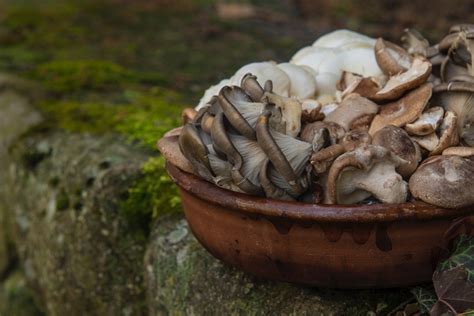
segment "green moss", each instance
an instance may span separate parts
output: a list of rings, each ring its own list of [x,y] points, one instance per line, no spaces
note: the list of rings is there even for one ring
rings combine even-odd
[[[47,89],[57,92],[70,92],[85,89],[95,89],[102,90],[120,87],[121,84],[137,81],[137,77],[130,71],[110,61],[96,60],[65,60],[63,61],[53,61],[42,64],[34,71],[33,77],[43,82]]]
[[[143,175],[128,191],[128,198],[122,204],[121,210],[123,215],[130,219],[136,225],[143,228],[148,229],[151,220],[163,215],[181,211],[181,203],[177,187],[172,182],[166,173],[164,166],[164,158],[160,156],[149,159],[143,166]]]
[[[125,92],[125,96],[132,105],[128,112],[127,116],[117,124],[116,129],[119,132],[127,136],[132,140],[138,140],[150,148],[155,149],[156,142],[160,138],[168,131],[172,128],[179,126],[180,114],[183,108],[179,95],[171,91],[158,88],[154,88],[146,93],[130,90]]]
[[[42,315],[34,303],[33,297],[31,292],[28,288],[23,274],[18,270],[12,272],[5,281],[0,284],[0,315],[23,316],[27,316]]]
[[[59,193],[56,200],[56,209],[60,211],[64,210],[68,208],[70,204],[70,201],[68,196],[64,189],[62,189]]]
[[[112,130],[117,123],[117,109],[110,105],[97,102],[82,102],[67,100],[53,101],[44,101],[39,104],[40,108],[48,118],[48,125],[56,127],[67,131],[76,132],[82,132],[103,133]]]

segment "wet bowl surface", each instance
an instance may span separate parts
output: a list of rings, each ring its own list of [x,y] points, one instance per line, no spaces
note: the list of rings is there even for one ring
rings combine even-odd
[[[225,190],[181,170],[168,162],[166,167],[169,174],[180,189],[185,216],[194,235],[211,254],[222,261],[254,275],[268,279],[332,288],[381,288],[410,286],[431,280],[434,267],[447,245],[458,233],[474,233],[474,209],[445,209],[422,203],[385,204],[345,206],[339,205],[321,205],[265,199]]]

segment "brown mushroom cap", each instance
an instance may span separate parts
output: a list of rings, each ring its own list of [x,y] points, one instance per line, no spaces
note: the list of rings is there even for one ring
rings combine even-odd
[[[398,98],[403,95],[407,91],[413,89],[419,86],[423,83],[426,82],[431,73],[431,63],[425,59],[419,57],[414,59],[412,64],[410,68],[406,71],[397,75],[391,77],[384,87],[375,94],[370,98],[376,101],[389,100],[393,100]]]
[[[381,84],[381,83],[372,77],[363,77],[359,78],[353,82],[344,90],[343,89],[342,98],[344,98],[353,93],[359,94],[360,96],[371,99],[378,91],[380,91],[385,82]]]
[[[429,155],[437,155],[441,154],[443,150],[449,147],[457,145],[459,142],[459,136],[457,132],[457,116],[454,112],[446,111],[443,121],[440,127],[440,135],[439,142],[435,149]]]
[[[427,203],[441,207],[452,208],[459,208],[469,206],[474,204],[474,157],[463,157],[452,155],[444,155],[442,156],[435,156],[423,162],[411,177],[409,183],[409,187],[411,192],[414,197],[422,200]]]
[[[406,201],[408,188],[407,184],[395,170],[396,167],[405,162],[405,161],[381,146],[369,145],[357,147],[354,151],[345,153],[337,158],[332,165],[328,173],[325,198],[325,203],[330,204],[351,204],[359,202],[371,196],[373,196],[385,203],[401,203]]]
[[[342,127],[347,131],[349,130],[353,122],[358,119],[364,116],[376,114],[379,110],[379,106],[373,102],[368,99],[361,96],[357,94],[351,94],[344,98],[337,108],[326,116],[324,120],[326,122],[333,122],[338,124]]]
[[[325,116],[321,111],[322,107],[321,103],[316,100],[311,99],[307,99],[302,101],[302,108],[301,121],[304,123],[310,123],[318,121],[323,120]]]
[[[195,116],[197,115],[197,111],[193,108],[186,108],[182,111],[181,116],[181,120],[183,125],[189,123],[194,120]]]
[[[427,135],[434,133],[441,123],[443,119],[444,113],[444,109],[441,107],[433,107],[428,109],[424,112],[422,114],[416,121],[412,123],[406,124],[405,129],[410,135],[416,135],[420,136]]]
[[[404,177],[410,176],[416,169],[422,157],[418,146],[409,136],[406,131],[401,128],[391,125],[389,125],[376,132],[373,137],[372,144],[381,146],[389,150],[406,161],[406,162],[397,167],[397,172]]]
[[[416,89],[411,91],[400,99],[392,102],[381,107],[380,113],[374,117],[369,130],[369,134],[373,135],[380,129],[388,125],[393,125],[401,127],[416,120],[420,115],[422,113],[430,98],[432,93],[432,84],[426,83]]]
[[[183,155],[179,147],[179,142],[178,140],[179,136],[175,135],[161,138],[158,142],[158,148],[159,150],[166,160],[172,162],[173,165],[186,172],[198,175],[195,171],[188,159]]]
[[[312,144],[316,135],[320,135],[322,129],[327,129],[329,133],[330,144],[334,144],[343,138],[346,132],[344,128],[342,128],[339,124],[332,122],[317,121],[309,124],[306,124],[303,128],[301,132],[300,138],[305,141]]]
[[[455,155],[465,157],[474,156],[474,147],[457,146],[455,147],[450,147],[446,149],[442,152],[442,155]]]
[[[396,75],[405,71],[410,68],[412,61],[411,56],[402,48],[395,44],[388,41],[383,40],[382,38],[378,38],[376,42],[374,47],[375,55],[377,63],[382,71],[386,74],[391,76]]]

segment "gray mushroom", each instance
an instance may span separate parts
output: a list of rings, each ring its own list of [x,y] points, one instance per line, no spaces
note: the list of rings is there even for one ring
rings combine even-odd
[[[256,105],[243,89],[234,86],[234,87],[225,86],[221,90],[218,97],[222,109],[229,123],[240,133],[246,137],[254,140],[256,139],[255,132],[252,126],[259,114],[263,108],[263,104]]]
[[[240,152],[236,146],[237,142],[235,140],[238,135],[233,136],[234,138],[234,143],[229,136],[225,126],[226,120],[223,113],[219,113],[216,117],[212,126],[211,133],[214,148],[216,152],[220,152],[224,154],[231,165],[232,165],[231,176],[234,182],[242,191],[256,195],[262,195],[262,190],[256,181],[251,181],[250,174],[253,174],[245,171],[245,166],[250,163],[254,162],[259,158],[262,160],[261,156],[256,151],[251,159],[243,159],[242,154],[246,148],[244,145],[239,146]]]
[[[265,193],[266,197],[278,199],[283,200],[292,201],[296,199],[289,194],[283,189],[275,185],[270,179],[270,169],[272,165],[269,159],[266,159],[261,168],[259,172],[259,180]]]
[[[209,181],[213,182],[213,175],[210,170],[211,170],[208,158],[209,153],[206,144],[210,144],[209,138],[207,135],[192,124],[188,123],[182,128],[179,138],[179,145],[182,153],[191,164],[195,173],[201,177]]]
[[[306,163],[309,159],[312,149],[311,144],[299,141],[289,136],[270,129],[269,122],[272,112],[266,109],[259,118],[256,125],[256,131],[258,143],[269,159],[277,172],[273,178],[274,182],[278,181],[278,174],[285,181],[280,181],[280,187],[286,186],[289,194],[296,197],[302,194],[308,187],[308,181],[306,177],[301,177]]]
[[[417,56],[430,57],[437,52],[432,49],[430,52],[430,47],[429,43],[417,30],[413,29],[405,29],[402,37],[403,47],[407,50],[409,54]]]
[[[449,83],[443,83],[433,88],[433,103],[443,106],[445,109],[456,113],[457,117],[458,134],[463,142],[470,146],[474,146],[474,83],[466,82],[453,82]]]

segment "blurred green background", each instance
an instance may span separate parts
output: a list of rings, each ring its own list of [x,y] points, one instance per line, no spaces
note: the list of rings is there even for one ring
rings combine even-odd
[[[79,1],[41,0],[0,0],[0,73],[10,73],[29,80],[43,91],[34,101],[47,119],[40,128],[95,134],[118,133],[150,151],[151,159],[142,167],[145,175],[131,190],[124,209],[133,212],[140,210],[145,214],[130,214],[145,230],[149,229],[150,218],[180,210],[179,199],[175,188],[163,171],[163,162],[155,150],[156,140],[167,130],[179,124],[179,114],[184,107],[195,105],[207,87],[232,74],[241,66],[250,62],[267,60],[286,61],[302,46],[309,45],[320,35],[339,28],[347,28],[376,37],[380,36],[397,42],[405,28],[414,27],[433,42],[439,40],[452,24],[473,21],[474,13],[474,2],[469,1],[371,0],[365,1],[333,0],[272,0],[227,1],[205,0],[87,0]],[[24,304],[14,287],[7,298],[0,297],[1,302]]]
[[[374,36],[380,36],[397,41],[405,27],[415,27],[430,39],[439,39],[451,24],[470,20],[474,12],[474,2],[464,1],[414,1],[283,0],[275,1],[156,0],[152,1],[140,0],[63,1],[57,0],[2,0],[0,4],[0,71],[14,73],[41,83],[49,92],[45,100],[39,100],[44,111],[59,127],[72,130],[99,132],[118,130],[153,146],[158,134],[168,127],[178,105],[194,105],[209,85],[229,76],[243,64],[254,61],[267,60],[286,61],[300,47],[310,44],[320,35],[337,28],[348,28]]]

